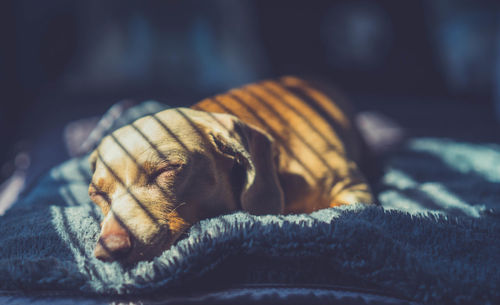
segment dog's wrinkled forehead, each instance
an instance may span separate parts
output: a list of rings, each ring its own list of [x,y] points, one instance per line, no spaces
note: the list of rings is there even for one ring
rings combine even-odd
[[[142,118],[113,132],[102,140],[97,150],[97,159],[107,167],[120,167],[143,164],[148,161],[155,160],[168,160],[168,158],[178,158],[187,157],[190,153],[206,149],[207,141],[207,133],[202,129],[207,128],[213,129],[222,126],[219,122],[215,122],[213,116],[206,112],[183,108],[173,108],[151,115]]]
[[[187,109],[176,108],[170,109],[151,115],[142,118],[117,130],[110,135],[103,139],[100,145],[101,150],[103,148],[129,152],[135,155],[140,154],[142,150],[148,150],[167,147],[178,150],[190,150],[195,149],[203,143],[202,139],[203,135],[199,125],[200,121],[198,111]]]

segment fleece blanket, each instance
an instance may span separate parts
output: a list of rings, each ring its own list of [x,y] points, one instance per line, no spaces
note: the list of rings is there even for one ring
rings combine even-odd
[[[202,221],[191,228],[186,237],[152,261],[139,263],[131,268],[115,263],[104,263],[94,258],[92,252],[99,233],[100,211],[88,198],[87,189],[90,177],[87,155],[72,159],[52,169],[25,193],[0,220],[0,290],[4,293],[50,291],[70,295],[129,296],[164,294],[174,295],[184,292],[264,284],[292,287],[339,287],[347,291],[367,291],[404,300],[433,304],[500,304],[500,146],[492,144],[474,144],[434,138],[415,138],[386,158],[383,177],[378,188],[380,206],[355,205],[321,210],[309,215],[254,216],[241,212]],[[166,108],[159,103],[146,103],[131,109],[108,125],[108,132],[141,116]]]

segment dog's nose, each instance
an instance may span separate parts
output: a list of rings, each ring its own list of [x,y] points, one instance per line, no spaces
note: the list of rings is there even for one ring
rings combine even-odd
[[[131,244],[130,239],[127,235],[117,234],[109,234],[111,235],[101,236],[95,248],[94,253],[95,257],[103,261],[110,261],[119,260],[127,256],[131,249]]]
[[[110,234],[112,235],[101,236],[94,250],[95,257],[103,261],[110,262],[115,260],[119,260],[126,257],[129,253],[132,248],[130,239],[127,235],[115,234]]]
[[[100,237],[94,250],[95,257],[104,261],[112,261],[121,259],[127,256],[132,249],[132,245],[130,237],[127,231],[120,224],[114,216],[110,213],[103,222]]]

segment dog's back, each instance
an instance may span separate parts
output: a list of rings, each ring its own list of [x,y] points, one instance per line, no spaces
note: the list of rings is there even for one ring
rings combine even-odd
[[[354,126],[349,106],[339,98],[333,100],[332,91],[293,77],[285,77],[275,80],[270,80],[248,85],[202,101],[191,108],[212,112],[233,114],[245,122],[258,127],[273,137],[277,152],[277,165],[280,181],[285,194],[285,213],[309,212],[330,206],[360,202],[369,203],[373,201],[367,184],[356,164],[361,159],[361,147],[359,137]]]

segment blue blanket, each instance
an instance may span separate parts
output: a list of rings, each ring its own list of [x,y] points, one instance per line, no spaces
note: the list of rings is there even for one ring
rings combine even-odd
[[[126,268],[117,263],[104,263],[94,258],[92,252],[99,233],[100,210],[88,199],[87,190],[90,177],[87,156],[70,160],[51,170],[16,203],[0,220],[0,289],[5,292],[50,290],[71,295],[138,295],[188,291],[259,284],[288,285],[305,287],[330,285],[348,290],[364,290],[398,298],[425,303],[482,304],[500,304],[500,145],[463,143],[447,139],[416,138],[386,157],[383,176],[378,189],[380,206],[355,205],[321,210],[309,215],[254,216],[240,212],[203,221],[193,226],[186,237],[154,260]],[[142,115],[164,109],[161,104],[147,103],[130,110],[108,130],[125,124]]]

